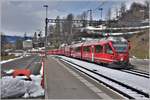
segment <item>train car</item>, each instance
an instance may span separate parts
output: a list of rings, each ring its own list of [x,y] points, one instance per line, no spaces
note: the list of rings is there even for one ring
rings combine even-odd
[[[76,43],[78,44],[74,44],[70,47],[72,47],[71,50],[71,57],[77,58],[81,59],[82,57],[82,47],[83,43]]]
[[[58,49],[54,49],[53,51],[52,49],[52,54],[57,55],[58,53]]]
[[[52,55],[53,54],[53,50],[48,50],[47,53],[48,55]]]
[[[130,46],[127,40],[121,37],[109,37],[99,40],[94,40],[82,43],[80,43],[72,45],[72,49],[71,56],[77,58],[84,59],[82,60],[87,60],[93,62],[99,63],[109,66],[107,67],[116,68],[129,68],[129,52]]]
[[[67,45],[69,46],[65,46],[64,51],[64,55],[70,57],[71,55],[71,45]]]
[[[58,51],[54,50],[56,52],[52,54],[62,54],[62,53],[66,56],[77,58],[89,61],[96,63],[100,63],[101,64],[109,66],[107,67],[116,68],[129,68],[131,67],[129,61],[129,52],[130,46],[127,40],[121,37],[107,37],[99,40],[95,40],[79,43],[74,44],[67,46],[65,46],[63,50],[61,52],[57,50]]]
[[[82,60],[83,59],[88,60],[93,62],[100,63],[107,65],[109,66],[107,67],[118,68],[124,68],[128,67],[129,69],[129,51],[130,47],[128,41],[121,37],[110,37],[108,38],[96,41],[92,41],[89,43],[90,42],[84,43],[83,48]]]

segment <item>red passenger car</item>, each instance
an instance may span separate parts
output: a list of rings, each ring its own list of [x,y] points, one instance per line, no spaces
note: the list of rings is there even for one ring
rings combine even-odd
[[[108,67],[119,68],[124,68],[128,67],[129,63],[129,49],[130,47],[128,41],[121,37],[110,37],[103,39],[99,40],[95,40],[82,43],[78,44],[72,45],[74,51],[71,52],[71,56],[76,58],[80,58],[86,60],[98,63],[100,63],[110,66]]]
[[[109,66],[107,67],[118,68],[124,68],[128,67],[129,63],[129,51],[130,47],[128,41],[125,39],[121,37],[109,37],[107,38],[106,38],[98,40],[94,40],[86,42],[79,43],[67,46],[65,46],[64,53],[65,56],[68,56],[85,60],[87,60],[92,62],[104,64]]]
[[[70,58],[71,54],[71,45],[67,46],[65,46],[64,50],[64,54],[65,56],[69,56]]]
[[[83,43],[79,43],[77,44],[73,44],[71,47],[71,57],[77,58],[81,59],[82,57],[82,47]]]

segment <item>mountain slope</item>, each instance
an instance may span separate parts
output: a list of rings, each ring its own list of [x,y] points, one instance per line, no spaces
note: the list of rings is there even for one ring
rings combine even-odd
[[[145,58],[148,59],[149,57],[149,30],[146,30],[140,33],[135,34],[131,37],[129,38],[131,46],[131,48],[130,52],[131,56],[134,56],[138,58],[145,59]]]

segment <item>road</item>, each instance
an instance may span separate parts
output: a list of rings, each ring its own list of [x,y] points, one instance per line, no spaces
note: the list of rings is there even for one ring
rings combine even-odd
[[[31,55],[31,56],[20,58],[22,59],[18,59],[10,62],[4,63],[1,65],[1,72],[3,72],[7,70],[14,69],[30,69],[32,74],[37,75],[39,74],[39,71],[41,67],[40,60],[41,60],[40,56],[36,55]]]

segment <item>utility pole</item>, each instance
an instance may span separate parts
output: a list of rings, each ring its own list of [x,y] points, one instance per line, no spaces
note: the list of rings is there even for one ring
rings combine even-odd
[[[90,13],[90,27],[92,24],[92,10],[91,9],[87,11],[91,12]]]
[[[97,9],[101,11],[101,21],[102,19],[102,12],[103,8],[101,8]]]
[[[48,21],[47,15],[48,9],[48,5],[46,5],[42,6],[46,8],[46,12],[45,25],[45,57],[47,57],[47,52],[46,54],[47,50],[47,33]]]

